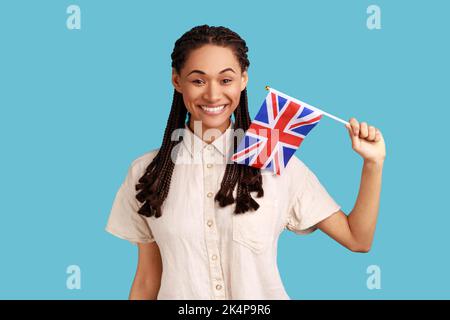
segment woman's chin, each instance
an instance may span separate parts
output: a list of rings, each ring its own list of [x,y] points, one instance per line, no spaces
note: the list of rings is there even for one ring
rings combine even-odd
[[[193,119],[194,121],[194,127],[195,125],[195,121],[200,121],[203,129],[219,129],[224,127],[226,128],[229,124],[229,118],[230,117],[225,114],[223,114],[219,116],[214,116],[202,115],[204,116],[197,118],[199,119]]]

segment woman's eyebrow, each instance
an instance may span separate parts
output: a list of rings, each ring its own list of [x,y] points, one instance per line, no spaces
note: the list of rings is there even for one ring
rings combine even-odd
[[[193,73],[197,73],[205,75],[206,73],[200,70],[193,70],[186,76],[188,76]],[[230,71],[234,73],[236,72],[231,68],[227,68],[223,70],[218,73],[221,74],[227,71]]]

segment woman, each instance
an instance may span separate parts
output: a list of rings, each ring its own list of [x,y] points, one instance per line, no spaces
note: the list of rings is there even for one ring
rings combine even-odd
[[[106,230],[139,246],[138,266],[129,297],[131,299],[289,299],[278,273],[276,253],[279,234],[286,229],[299,234],[307,234],[319,229],[350,250],[356,252],[368,252],[371,246],[377,218],[385,149],[384,141],[380,131],[374,127],[352,118],[347,126],[353,148],[364,160],[360,189],[354,208],[347,217],[306,165],[294,155],[280,177],[252,167],[231,163],[227,161],[238,145],[233,133],[236,130],[247,130],[251,122],[247,102],[248,62],[246,42],[237,34],[226,28],[203,25],[193,28],[176,41],[172,56],[172,81],[175,93],[161,148],[146,153],[132,162],[127,175],[116,196]],[[183,129],[181,137],[175,134]]]

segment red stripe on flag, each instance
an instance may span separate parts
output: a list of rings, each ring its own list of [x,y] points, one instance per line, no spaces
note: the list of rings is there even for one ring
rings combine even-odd
[[[277,96],[273,93],[271,93],[272,103],[273,118],[275,119],[276,118],[278,113]]]
[[[302,122],[295,124],[290,127],[290,129],[296,128],[301,126],[313,123],[320,120],[322,116],[323,115],[320,115],[316,117],[307,121]]]
[[[280,174],[280,167],[278,154],[279,152],[277,151],[274,156],[275,164],[276,172],[279,176]]]

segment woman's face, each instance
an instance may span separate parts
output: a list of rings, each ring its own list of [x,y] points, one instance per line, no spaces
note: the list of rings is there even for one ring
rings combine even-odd
[[[184,65],[179,74],[173,69],[172,76],[172,82],[176,90],[183,95],[183,99],[188,111],[191,115],[191,120],[189,126],[193,131],[194,125],[194,121],[201,121],[203,133],[210,128],[218,129],[223,133],[229,125],[229,120],[231,115],[237,107],[239,103],[241,91],[245,89],[248,81],[248,76],[246,71],[242,72],[238,61],[233,52],[230,48],[213,45],[208,44],[192,51],[188,56]]]

